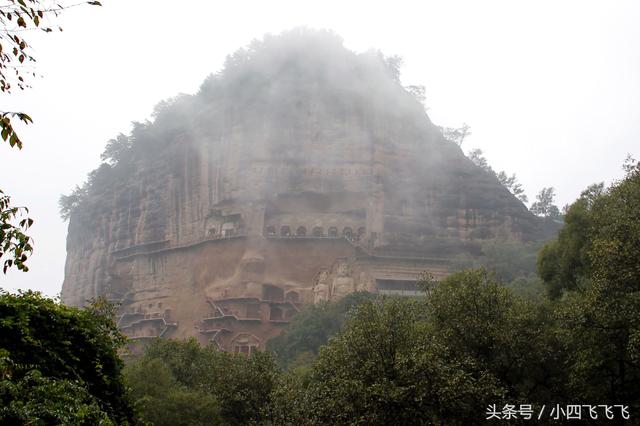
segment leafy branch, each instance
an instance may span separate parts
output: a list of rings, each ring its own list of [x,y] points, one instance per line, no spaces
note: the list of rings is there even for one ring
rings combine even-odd
[[[8,142],[11,147],[17,147],[18,149],[22,149],[22,142],[20,138],[14,128],[11,122],[10,116],[16,117],[26,124],[32,123],[33,122],[30,116],[25,113],[17,112],[0,112],[0,135],[5,142]]]
[[[33,251],[32,238],[23,233],[33,224],[33,220],[27,217],[21,218],[28,213],[27,207],[12,207],[10,204],[10,197],[6,195],[0,189],[0,259],[6,255],[10,258],[5,259],[3,265],[3,274],[11,267],[15,266],[20,270],[26,272],[29,268],[24,264],[27,260],[27,254],[31,255]],[[19,219],[17,226],[14,222]]]
[[[23,90],[30,87],[27,82],[27,78],[37,76],[31,67],[25,66],[25,62],[36,62],[36,58],[32,55],[29,42],[22,36],[23,32],[33,30],[41,30],[45,32],[62,31],[60,26],[46,24],[51,15],[57,17],[61,11],[82,5],[102,6],[99,1],[88,1],[67,5],[50,2],[43,0],[4,0],[4,4],[0,4],[0,92],[10,94],[14,85]],[[16,117],[26,124],[32,123],[31,117],[23,112],[16,112],[0,111],[0,133],[4,141],[9,143],[11,147],[22,148],[22,142],[14,128],[10,117]]]

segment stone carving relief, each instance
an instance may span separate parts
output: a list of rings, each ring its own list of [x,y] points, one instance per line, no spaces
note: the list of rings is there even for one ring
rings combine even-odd
[[[356,291],[362,291],[375,292],[375,284],[374,279],[364,271],[360,272],[358,281],[356,285]]]
[[[323,270],[319,273],[313,288],[314,300],[314,304],[317,304],[329,300],[329,273],[327,270]]]
[[[331,289],[331,300],[337,300],[353,292],[354,290],[354,280],[351,275],[349,266],[345,259],[341,259],[336,262],[335,272],[335,276],[333,279]]]
[[[216,300],[231,297],[260,297],[264,280],[265,265],[264,256],[253,250],[247,250],[238,264],[234,273],[231,277],[223,279],[216,280],[209,285],[206,290],[207,297],[212,300]]]

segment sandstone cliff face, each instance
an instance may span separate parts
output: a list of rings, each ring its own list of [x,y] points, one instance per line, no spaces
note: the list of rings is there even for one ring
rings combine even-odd
[[[214,342],[227,351],[250,352],[279,331],[303,304],[335,298],[356,290],[412,294],[418,273],[426,269],[439,276],[446,275],[448,262],[455,254],[477,250],[478,241],[491,238],[534,239],[539,231],[537,219],[493,177],[473,164],[454,144],[447,142],[429,120],[420,104],[400,86],[392,70],[377,53],[355,54],[343,48],[338,38],[323,33],[294,32],[262,41],[230,57],[223,72],[206,80],[197,95],[179,97],[158,107],[154,122],[136,127],[129,138],[130,147],[90,176],[90,183],[72,213],[69,226],[63,302],[78,306],[98,294],[121,302],[120,327],[133,338],[197,336],[202,342]]]

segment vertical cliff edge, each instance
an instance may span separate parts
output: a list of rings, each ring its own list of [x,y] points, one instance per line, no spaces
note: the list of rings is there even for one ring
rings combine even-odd
[[[278,36],[268,36],[229,57],[222,71],[207,78],[196,95],[182,95],[157,106],[153,122],[136,125],[130,136],[121,136],[110,142],[105,153],[106,162],[90,175],[87,184],[65,199],[70,218],[62,299],[69,305],[83,305],[89,298],[102,295],[121,303],[119,325],[132,339],[196,336],[202,343],[212,342],[225,350],[249,353],[281,330],[304,304],[339,298],[358,289],[390,294],[414,294],[417,275],[425,269],[440,277],[448,273],[450,260],[459,253],[477,253],[480,242],[493,239],[528,240],[541,236],[540,221],[491,174],[474,165],[455,144],[445,140],[414,96],[402,87],[393,64],[376,51],[357,54],[344,48],[339,37],[325,32],[294,30]]]

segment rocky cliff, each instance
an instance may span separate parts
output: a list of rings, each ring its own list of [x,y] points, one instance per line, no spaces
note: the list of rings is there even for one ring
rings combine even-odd
[[[428,118],[422,105],[401,86],[395,66],[377,52],[357,54],[344,48],[339,38],[328,33],[300,30],[266,38],[229,57],[223,71],[208,78],[195,95],[178,97],[157,106],[153,122],[137,125],[129,136],[110,141],[105,152],[105,163],[90,175],[87,184],[66,200],[70,218],[62,301],[76,306],[99,294],[121,302],[120,326],[130,337],[142,341],[153,336],[194,337],[232,351],[249,352],[277,333],[304,304],[330,299],[358,290],[397,294],[414,294],[417,275],[425,269],[440,277],[448,272],[448,261],[458,253],[478,251],[478,242],[488,239],[533,239],[540,233],[538,221],[494,176],[475,166],[456,145],[446,140]]]

